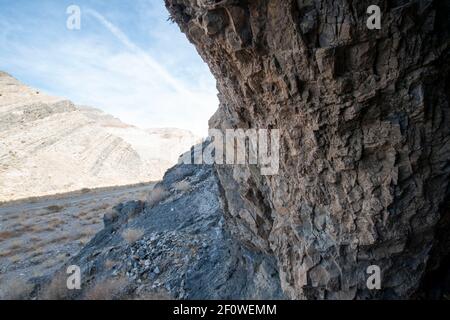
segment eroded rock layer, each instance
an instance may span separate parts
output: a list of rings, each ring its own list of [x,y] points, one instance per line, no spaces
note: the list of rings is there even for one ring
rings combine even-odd
[[[209,123],[212,128],[256,128],[281,130],[280,169],[278,175],[264,176],[250,166],[217,167],[227,202],[225,216],[233,234],[250,248],[276,256],[283,290],[291,298],[406,298],[415,295],[426,273],[440,267],[441,258],[448,254],[448,245],[440,235],[449,233],[444,215],[448,206],[450,165],[449,50],[449,5],[446,1],[300,0],[296,1],[262,0],[253,1],[165,0],[173,19],[196,47],[216,77],[221,107]],[[366,286],[368,265],[378,265],[382,272],[382,290],[368,290]],[[367,29],[367,7],[378,3],[382,12],[381,30]]]

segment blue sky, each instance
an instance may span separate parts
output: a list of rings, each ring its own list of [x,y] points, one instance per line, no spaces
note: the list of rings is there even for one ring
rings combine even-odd
[[[26,84],[40,89],[50,94],[67,98],[78,104],[97,107],[119,118],[125,122],[145,128],[156,127],[175,127],[187,129],[206,136],[208,120],[218,107],[218,103],[215,82],[208,68],[175,24],[169,22],[163,0],[38,0],[0,0],[0,70],[7,72]],[[65,26],[69,15],[65,12],[70,5],[78,5],[81,10],[81,30],[70,30]]]

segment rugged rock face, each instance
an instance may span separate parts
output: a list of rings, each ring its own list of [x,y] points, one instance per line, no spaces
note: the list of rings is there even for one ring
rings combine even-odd
[[[301,0],[295,1],[263,0],[251,1],[165,0],[171,15],[208,64],[216,78],[221,105],[210,124],[211,128],[256,128],[281,130],[281,159],[279,175],[262,176],[250,166],[217,167],[227,203],[224,214],[232,233],[254,251],[276,256],[283,290],[289,298],[407,298],[416,295],[426,275],[448,273],[440,259],[448,255],[448,212],[450,161],[449,54],[450,32],[449,23],[450,5],[445,1],[355,1]],[[377,264],[382,270],[382,290],[367,290],[366,267]],[[382,9],[381,30],[369,30],[366,25],[368,6],[377,3]]]

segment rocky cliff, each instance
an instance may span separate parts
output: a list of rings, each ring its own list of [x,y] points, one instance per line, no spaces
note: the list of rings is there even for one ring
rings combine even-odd
[[[158,202],[120,207],[113,227],[109,224],[80,254],[68,263],[82,264],[84,275],[89,274],[83,288],[120,275],[126,276],[132,283],[132,292],[162,286],[177,298],[207,298],[386,299],[428,297],[441,298],[449,287],[449,240],[450,110],[449,103],[450,33],[449,22],[450,6],[442,1],[259,0],[255,1],[165,0],[171,17],[196,47],[216,78],[220,101],[219,109],[210,122],[211,129],[243,128],[279,129],[281,133],[280,166],[278,175],[262,176],[256,165],[179,166],[168,172],[160,186],[171,195]],[[368,30],[366,9],[376,3],[382,10],[381,30]],[[381,271],[381,290],[370,290],[367,286],[367,266],[377,265]],[[134,224],[142,228],[142,238],[133,244],[127,244],[117,236]],[[117,251],[118,270],[114,276],[102,262]]]
[[[262,176],[250,166],[217,166],[227,205],[224,214],[233,235],[255,251],[276,256],[282,288],[288,297],[301,299],[406,298],[414,296],[431,270],[448,271],[448,265],[440,264],[450,248],[442,235],[448,233],[448,209],[450,162],[449,53],[450,30],[449,23],[450,5],[445,1],[355,1],[301,0],[295,1],[263,0],[254,1],[166,0],[166,5],[173,19],[196,47],[216,78],[221,107],[209,123],[212,128],[256,128],[281,130],[280,170],[278,175]],[[382,272],[382,290],[368,290],[366,268],[370,265],[378,265]],[[369,30],[367,8],[373,4],[379,5],[382,13],[381,30]]]

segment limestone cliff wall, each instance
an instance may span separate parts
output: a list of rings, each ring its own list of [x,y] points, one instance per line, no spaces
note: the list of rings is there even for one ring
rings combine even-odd
[[[446,1],[308,0],[256,0],[252,1],[166,0],[166,5],[173,19],[196,47],[216,78],[221,106],[210,122],[212,128],[257,128],[281,130],[281,158],[279,175],[263,176],[251,166],[218,166],[217,170],[226,196],[226,221],[234,235],[250,248],[274,255],[278,263],[283,290],[291,298],[407,298],[416,294],[426,274],[438,267],[449,249],[440,236],[447,233],[449,185],[450,166],[449,47],[449,5]],[[369,291],[366,286],[366,267],[375,264],[382,269],[382,290]],[[368,5],[378,4],[382,11],[381,30],[369,30],[366,25]]]

